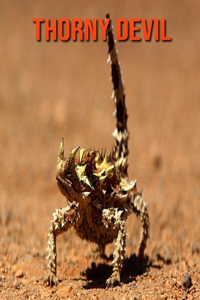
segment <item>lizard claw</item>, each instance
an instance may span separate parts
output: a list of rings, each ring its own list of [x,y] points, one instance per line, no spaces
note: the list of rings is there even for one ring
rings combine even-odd
[[[47,275],[44,279],[44,283],[46,286],[50,286],[51,287],[58,284],[59,282],[58,278],[53,274],[51,274]]]
[[[106,284],[107,288],[116,286],[120,284],[120,276],[114,276],[112,275],[107,279]]]

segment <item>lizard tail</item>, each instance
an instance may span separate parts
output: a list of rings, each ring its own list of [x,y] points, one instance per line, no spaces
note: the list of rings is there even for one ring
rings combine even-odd
[[[112,135],[115,139],[115,146],[112,155],[112,159],[115,161],[122,159],[124,160],[123,167],[123,172],[126,177],[128,175],[127,170],[128,166],[127,159],[129,152],[128,147],[128,143],[129,135],[127,127],[127,117],[128,119],[127,111],[125,103],[125,98],[124,87],[122,79],[120,65],[119,67],[118,57],[115,45],[114,36],[111,23],[111,19],[107,29],[107,39],[108,45],[109,51],[108,49],[109,55],[108,62],[110,62],[111,68],[111,74],[113,85],[113,92],[112,99],[113,97],[115,102],[116,108],[114,114],[116,117],[116,127]],[[107,13],[105,18],[110,18],[109,14]]]

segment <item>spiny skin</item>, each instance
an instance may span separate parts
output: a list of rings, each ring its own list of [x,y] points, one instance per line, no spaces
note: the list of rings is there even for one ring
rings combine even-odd
[[[60,143],[57,162],[57,171],[56,178],[58,186],[61,192],[67,198],[67,207],[58,209],[53,215],[48,236],[48,241],[47,256],[49,273],[45,280],[46,284],[51,286],[58,283],[56,275],[56,237],[73,226],[77,235],[83,239],[96,243],[99,247],[101,256],[104,256],[105,245],[112,243],[116,238],[115,249],[113,255],[113,272],[106,282],[107,286],[113,286],[120,283],[120,275],[123,263],[125,253],[126,233],[125,222],[128,216],[133,212],[139,217],[142,225],[142,231],[138,256],[139,261],[143,261],[145,248],[148,236],[149,222],[149,218],[147,210],[147,205],[143,200],[140,192],[137,191],[136,181],[129,180],[127,170],[128,144],[127,115],[124,90],[112,29],[110,20],[107,35],[109,50],[109,60],[111,67],[113,86],[113,96],[116,106],[116,128],[113,134],[115,138],[115,146],[109,154],[103,152],[77,147],[71,150],[67,159],[64,156],[64,139]],[[109,18],[108,13],[105,17]]]

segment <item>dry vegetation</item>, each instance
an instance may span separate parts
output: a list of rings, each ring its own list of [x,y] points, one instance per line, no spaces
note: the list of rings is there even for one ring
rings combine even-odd
[[[79,1],[68,2],[64,1],[33,2],[21,0],[16,2],[4,1],[1,5],[0,15],[1,33],[0,55],[1,59],[0,78],[0,187],[1,191],[0,206],[0,225],[1,233],[0,256],[0,299],[7,299],[80,299],[187,299],[200,299],[200,202],[200,128],[200,90],[199,23],[200,3],[184,1],[179,2],[149,1],[127,3],[120,1],[114,6],[112,1],[103,1],[84,5]],[[102,260],[94,260],[91,255],[91,251],[95,246],[79,239],[71,232],[58,238],[58,275],[63,281],[53,289],[43,287],[43,279],[47,272],[45,255],[48,229],[54,208],[65,205],[65,199],[61,195],[56,185],[55,176],[56,156],[61,138],[65,136],[65,152],[78,145],[82,147],[110,147],[113,141],[110,135],[115,126],[115,122],[111,115],[114,105],[110,98],[112,86],[109,81],[110,69],[106,63],[107,45],[99,39],[97,43],[61,42],[35,42],[35,26],[32,22],[32,17],[67,18],[103,18],[105,11],[109,11],[115,27],[117,18],[143,17],[147,18],[164,17],[167,21],[167,30],[174,40],[169,43],[145,42],[133,43],[129,41],[117,44],[126,88],[130,135],[130,165],[129,174],[138,179],[138,187],[144,189],[143,194],[145,201],[149,202],[149,211],[151,224],[150,237],[147,248],[148,266],[145,273],[139,274],[134,271],[140,227],[139,221],[133,216],[128,220],[128,229],[126,263],[122,275],[122,286],[105,290],[105,282],[111,272],[111,267]],[[186,271],[191,275],[192,285],[188,293],[184,290],[189,280]],[[105,250],[108,256],[112,253],[113,244]]]

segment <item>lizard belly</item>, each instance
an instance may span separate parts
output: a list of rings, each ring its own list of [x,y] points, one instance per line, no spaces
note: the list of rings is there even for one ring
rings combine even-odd
[[[75,226],[76,232],[76,233],[80,238],[85,239],[91,242],[93,242],[99,245],[105,245],[113,242],[113,240],[117,238],[118,230],[118,228],[114,228],[110,226],[106,227],[106,226],[103,222],[103,220],[101,212],[96,210],[90,210],[88,209],[86,214],[84,214],[85,216],[79,226]]]

